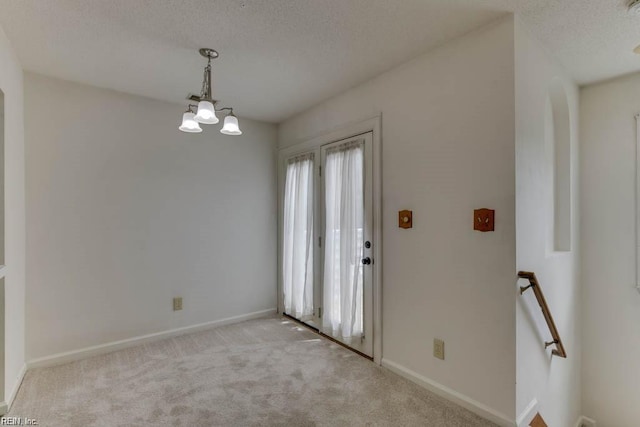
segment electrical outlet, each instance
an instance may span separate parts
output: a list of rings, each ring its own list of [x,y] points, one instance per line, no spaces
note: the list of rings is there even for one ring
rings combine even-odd
[[[173,310],[176,311],[182,310],[183,306],[183,304],[182,297],[175,297],[177,298],[173,298]]]
[[[434,339],[434,344],[433,353],[434,357],[444,360],[444,341],[439,339]]]

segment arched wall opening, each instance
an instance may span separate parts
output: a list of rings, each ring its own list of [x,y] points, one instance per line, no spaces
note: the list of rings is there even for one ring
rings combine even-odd
[[[571,120],[566,92],[562,82],[559,78],[554,78],[550,86],[546,103],[545,120],[545,144],[548,151],[549,166],[548,170],[551,186],[551,204],[549,236],[548,240],[551,251],[571,251]]]

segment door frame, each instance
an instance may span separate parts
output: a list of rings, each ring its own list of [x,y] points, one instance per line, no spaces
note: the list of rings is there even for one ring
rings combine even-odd
[[[278,219],[277,282],[277,305],[278,313],[283,313],[284,309],[282,282],[282,242],[283,220],[284,187],[286,175],[286,158],[311,151],[319,152],[322,145],[356,136],[368,132],[372,132],[373,176],[373,252],[372,277],[373,299],[373,359],[376,364],[381,364],[383,354],[382,337],[382,270],[383,262],[382,253],[382,171],[381,167],[382,143],[382,117],[379,115],[369,119],[348,124],[288,147],[280,149],[278,153],[277,178],[278,192]],[[315,167],[321,163],[317,157]]]

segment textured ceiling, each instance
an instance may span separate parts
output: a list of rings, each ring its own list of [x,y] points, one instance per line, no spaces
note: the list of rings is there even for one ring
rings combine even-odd
[[[640,44],[640,15],[630,15],[627,7],[631,0],[513,0],[513,4],[516,12],[529,29],[558,59],[580,84],[587,84],[634,72],[640,71],[640,55],[634,54],[633,49]]]
[[[640,57],[630,52],[640,41],[640,17],[628,16],[622,0],[267,0],[1,0],[0,5],[0,24],[11,41],[25,69],[60,78],[174,102],[182,102],[188,93],[199,93],[205,60],[196,53],[199,47],[211,47],[220,51],[220,58],[214,61],[214,97],[226,105],[232,105],[238,115],[274,122],[282,120],[436,46],[498,18],[505,12],[515,11],[582,84],[640,69]]]

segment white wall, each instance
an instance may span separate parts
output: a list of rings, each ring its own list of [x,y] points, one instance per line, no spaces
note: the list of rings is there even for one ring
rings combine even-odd
[[[269,309],[276,308],[276,126],[240,118],[244,134],[238,138],[219,134],[220,125],[213,125],[200,134],[185,134],[177,130],[184,106],[114,92],[26,73],[25,89],[27,180],[27,360],[123,339]],[[184,297],[184,311],[172,312],[172,297]]]
[[[23,98],[23,75],[21,67],[4,33],[0,28],[0,89],[4,90],[5,106],[5,157],[5,190],[5,289],[5,377],[4,392],[5,400],[10,400],[16,392],[25,359],[25,195],[24,176],[25,172],[24,145]]]
[[[0,266],[5,265],[4,258],[5,249],[4,244],[5,239],[4,230],[5,225],[4,222],[4,175],[4,135],[5,131],[4,120],[4,94],[0,86]]]
[[[636,122],[633,115],[640,113],[640,73],[584,88],[581,91],[581,126],[582,246],[582,274],[584,286],[583,311],[584,326],[583,351],[583,406],[585,414],[604,427],[635,427],[640,421],[639,397],[640,389],[640,293],[636,292],[635,261]]]
[[[537,275],[568,355],[567,359],[550,356],[552,347],[545,351],[543,342],[552,340],[531,290],[516,300],[517,324],[517,414],[521,414],[534,398],[539,402],[539,410],[547,424],[560,427],[574,425],[580,415],[580,368],[581,364],[580,321],[580,297],[578,236],[578,88],[539,43],[530,36],[516,19],[515,32],[516,96],[516,170],[517,264],[518,270],[533,271]],[[564,88],[569,109],[571,135],[570,152],[571,251],[554,252],[553,211],[554,196],[553,171],[553,148],[545,139],[545,111],[549,93],[557,77]],[[528,282],[523,280],[518,283],[524,287]]]
[[[454,390],[488,407],[505,419],[515,419],[515,189],[513,20],[508,18],[456,40],[323,103],[281,124],[279,128],[279,146],[287,147],[351,122],[382,114],[383,224],[383,362],[391,362]],[[491,233],[474,232],[472,224],[473,208],[496,208],[496,231]],[[414,215],[414,229],[403,230],[397,227],[397,211],[412,208]],[[432,357],[433,340],[436,336],[446,342],[446,361]]]

